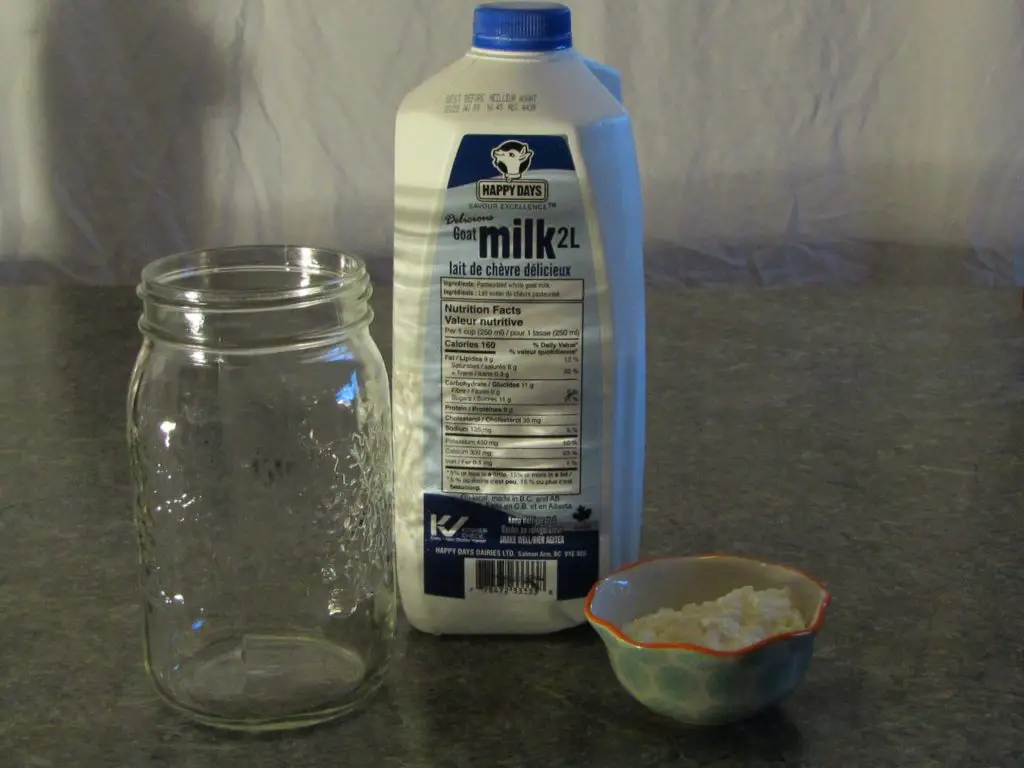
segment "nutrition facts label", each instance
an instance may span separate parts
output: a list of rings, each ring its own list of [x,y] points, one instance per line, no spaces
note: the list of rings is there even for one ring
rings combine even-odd
[[[584,280],[566,279],[482,279],[446,277],[441,279],[443,438],[443,488],[444,492],[482,494],[579,494],[580,488],[581,387]]]

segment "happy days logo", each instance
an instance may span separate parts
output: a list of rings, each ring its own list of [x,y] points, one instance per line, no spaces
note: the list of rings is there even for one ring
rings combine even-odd
[[[535,202],[545,202],[548,197],[548,182],[543,179],[523,179],[524,175],[531,169],[535,154],[526,142],[509,139],[490,150],[491,166],[501,174],[500,179],[481,180],[477,182],[477,199],[482,202],[524,201]]]

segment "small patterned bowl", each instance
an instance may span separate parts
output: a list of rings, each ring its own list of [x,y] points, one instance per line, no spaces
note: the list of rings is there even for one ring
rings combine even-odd
[[[823,624],[830,596],[825,586],[795,569],[738,556],[711,555],[686,557],[669,557],[643,561],[624,567],[595,584],[585,602],[585,617],[601,636],[618,680],[635,699],[654,711],[690,725],[721,725],[743,720],[786,698],[802,680],[811,660],[815,637]],[[634,642],[621,631],[630,621],[663,608],[681,608],[684,604],[714,600],[743,585],[759,589],[789,587],[795,604],[809,621],[808,629],[773,636],[739,650],[721,651],[686,644]]]

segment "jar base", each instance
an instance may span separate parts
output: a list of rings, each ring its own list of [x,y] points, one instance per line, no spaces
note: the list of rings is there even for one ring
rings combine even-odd
[[[363,658],[354,650],[321,637],[248,634],[240,637],[223,638],[181,663],[167,682],[157,680],[157,691],[169,706],[196,722],[214,728],[252,732],[285,730],[309,727],[354,713],[362,709],[381,685],[387,665],[376,664],[369,672]]]

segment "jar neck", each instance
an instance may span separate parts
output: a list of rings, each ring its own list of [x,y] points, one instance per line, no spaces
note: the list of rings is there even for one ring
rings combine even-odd
[[[251,354],[307,349],[333,343],[367,326],[374,318],[369,302],[373,290],[362,260],[326,249],[286,246],[242,246],[177,254],[152,263],[145,268],[137,292],[144,305],[138,326],[145,337],[155,342],[214,353]]]

